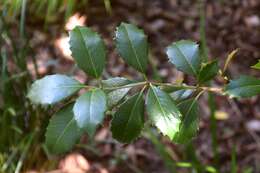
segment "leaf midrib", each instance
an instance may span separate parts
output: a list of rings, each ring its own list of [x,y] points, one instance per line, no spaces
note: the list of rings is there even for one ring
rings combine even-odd
[[[139,101],[139,100],[142,95],[142,93],[140,93],[137,98],[135,102],[132,110],[131,111],[130,116],[129,116],[126,124],[126,128],[124,129],[127,129],[130,121],[132,118],[133,110],[135,110],[136,106]],[[124,141],[125,140],[126,132],[126,130],[124,130],[123,137]]]
[[[155,92],[153,86],[152,89],[153,95],[154,95],[161,110],[163,114],[163,120],[164,118],[165,122],[168,122],[168,117],[165,112],[164,109],[163,109],[158,97],[157,96]],[[168,136],[171,138],[172,138],[172,136]]]
[[[183,58],[184,57],[185,62],[189,65],[194,75],[197,75],[197,73],[195,69],[193,67],[191,63],[187,60],[185,55],[184,55],[180,49],[176,44],[175,42],[174,44],[173,44],[176,49],[180,54]],[[192,58],[194,55],[193,53]]]
[[[138,58],[137,52],[135,50],[133,46],[133,44],[129,36],[129,34],[125,25],[122,25],[125,31],[127,38],[128,42],[129,41],[131,49],[133,50],[135,57],[136,60],[140,69],[141,69],[142,73],[144,73],[144,71],[140,62]]]
[[[88,49],[89,49],[88,45],[86,44],[87,40],[85,40],[82,33],[80,29],[78,29],[81,37],[83,41],[84,45],[84,46],[87,51],[86,51],[88,56],[90,59],[91,65],[94,70],[95,76],[96,78],[98,76],[96,68],[93,61],[92,62],[92,58],[91,54]]]
[[[54,149],[57,144],[61,139],[64,135],[67,129],[68,127],[69,129],[70,124],[73,123],[73,119],[74,121],[73,116],[71,119],[64,129],[61,134],[58,138],[53,146]]]

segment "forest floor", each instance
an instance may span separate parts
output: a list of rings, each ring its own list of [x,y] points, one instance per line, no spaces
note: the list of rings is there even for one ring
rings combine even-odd
[[[192,1],[158,0],[113,0],[112,5],[112,13],[110,14],[105,10],[103,4],[95,1],[90,1],[89,8],[80,10],[81,22],[99,32],[105,40],[109,55],[107,59],[105,76],[124,76],[136,79],[141,77],[121,60],[116,52],[113,42],[114,31],[121,21],[135,23],[142,28],[148,36],[151,62],[158,70],[154,72],[151,67],[148,72],[150,78],[156,77],[166,82],[173,82],[181,78],[189,84],[194,81],[180,73],[167,61],[165,49],[171,42],[183,39],[200,40],[200,17],[199,4]],[[260,57],[260,0],[207,1],[205,14],[206,28],[206,37],[210,59],[218,59],[222,67],[229,53],[238,48],[239,50],[229,67],[228,72],[229,77],[235,78],[242,74],[250,74],[260,78],[260,72],[249,68],[254,65]],[[136,172],[163,173],[169,172],[162,159],[151,142],[143,137],[128,145],[124,145],[114,142],[109,131],[109,123],[101,127],[95,136],[96,148],[81,146],[71,153],[61,158],[58,168],[53,172],[61,172],[68,169],[80,172],[98,172],[103,173],[110,172],[119,173]],[[240,100],[232,100],[219,96],[215,96],[216,108],[218,153],[221,172],[229,172],[231,163],[231,151],[235,145],[237,164],[240,170],[251,166],[256,172],[260,172],[260,97]],[[74,67],[74,63],[62,45],[67,36],[65,25],[61,25],[62,21],[50,23],[45,29],[35,20],[27,19],[27,34],[31,39],[30,43],[34,50],[34,55],[37,60],[40,75],[72,72],[81,82],[88,82],[89,78],[81,71]],[[193,141],[198,158],[203,165],[213,165],[214,157],[212,146],[209,109],[207,105],[207,98],[205,95],[200,102],[201,109],[200,116],[201,120],[199,134]],[[169,142],[167,138],[161,137],[161,141],[167,148],[173,160],[182,161],[183,147]],[[221,85],[221,80],[217,79],[213,82],[214,86]],[[30,61],[27,65],[31,68],[32,64]],[[83,138],[83,142],[88,140]],[[69,169],[66,165],[70,165]]]

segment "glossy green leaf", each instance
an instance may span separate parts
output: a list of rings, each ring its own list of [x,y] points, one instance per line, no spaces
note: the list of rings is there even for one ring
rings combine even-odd
[[[98,34],[87,27],[77,26],[70,33],[70,46],[72,53],[72,55],[76,62],[79,67],[88,74],[94,77],[98,78],[102,73],[103,69],[105,65],[105,61],[106,53],[104,43]]]
[[[109,108],[113,108],[111,107],[115,106],[124,98],[131,88],[131,87],[129,88],[124,88],[120,89],[112,90],[107,91],[107,107]],[[130,84],[131,83],[133,83],[134,82],[130,80],[123,77],[114,77],[116,78],[112,78],[105,80],[102,81],[102,84],[104,88],[109,88],[118,87]]]
[[[47,128],[47,130],[45,136],[45,142],[49,150],[53,153],[58,154],[66,152],[70,150],[73,146],[80,138],[82,134],[82,132],[79,127],[78,127],[73,115],[73,111],[72,110],[73,106],[74,105],[70,104],[53,115]]]
[[[201,64],[201,60],[199,54],[199,45],[194,42],[187,40],[183,40],[172,43],[170,46],[167,47],[167,54],[170,61],[172,63],[176,66],[177,69],[185,73],[196,76],[200,73],[199,72]]]
[[[252,68],[260,70],[260,59],[259,62],[253,66],[251,66]]]
[[[85,86],[73,78],[63,75],[57,74],[55,75],[49,75],[39,80],[36,80],[32,85],[30,89],[28,94],[28,98],[35,104],[53,104],[60,101],[69,96],[70,96],[76,92],[80,89],[84,87]]]
[[[230,97],[235,97],[242,98],[254,96],[258,94],[260,94],[260,79],[255,78],[250,76],[241,76],[240,78],[233,80],[231,80],[229,84],[225,87],[225,92],[226,94],[232,96]]]
[[[218,67],[218,63],[215,59],[215,61],[213,61],[204,65],[200,71],[198,78],[199,83],[203,83],[207,82],[212,79],[217,75],[219,69]]]
[[[140,134],[144,124],[144,106],[143,93],[141,93],[135,95],[131,97],[122,104],[114,115],[114,116],[111,123],[111,129],[113,137],[114,138],[121,142],[125,143],[129,143],[138,137]]]
[[[194,136],[196,136],[199,126],[198,106],[198,103],[196,99],[192,98],[191,99],[185,100],[177,104],[177,106],[181,113],[182,114],[180,127],[178,132],[176,134],[172,140],[177,143],[186,143],[191,140]]]
[[[163,134],[168,136],[171,140],[175,138],[175,136],[179,131],[180,126],[181,122],[181,114],[179,110],[177,108],[174,101],[170,96],[170,95],[165,92],[154,86],[151,86],[148,91],[147,98],[146,97],[147,109],[149,118],[152,122]]]
[[[148,62],[148,47],[147,38],[143,31],[144,30],[139,29],[134,25],[125,23],[121,23],[121,25],[117,28],[116,33],[115,39],[116,43],[116,47],[121,57],[131,66],[137,70],[143,73],[146,71]]]
[[[93,89],[89,91],[88,91],[80,96],[76,101],[75,106],[74,104],[73,110],[76,122],[77,122],[78,126],[88,133],[91,137],[95,132],[97,125],[102,123],[106,109],[106,96],[104,92],[100,89]]]

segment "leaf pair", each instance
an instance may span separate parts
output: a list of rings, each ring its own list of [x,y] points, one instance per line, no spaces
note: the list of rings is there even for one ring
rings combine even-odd
[[[188,141],[195,136],[198,128],[198,124],[199,120],[198,115],[198,105],[195,99],[187,99],[181,102],[177,105],[170,95],[163,91],[157,87],[151,85],[148,91],[146,98],[146,107],[149,119],[163,134],[168,136],[171,140],[177,143],[184,143]],[[115,114],[112,120],[111,125],[111,130],[114,138],[121,142],[128,143],[130,142],[139,136],[144,125],[144,107],[143,92],[135,95],[130,98],[123,103]]]
[[[195,136],[198,129],[198,120],[199,122],[198,113],[198,105],[196,99],[191,99],[185,100],[181,102],[177,105],[170,95],[165,92],[154,86],[151,86],[148,92],[147,97],[147,107],[148,115],[151,120],[156,126],[163,134],[168,136],[171,140],[177,143],[184,143],[188,141]]]
[[[91,76],[96,78],[100,77],[103,71],[105,64],[106,51],[103,40],[101,38],[97,33],[86,27],[76,26],[70,33],[70,45],[73,56],[78,66],[85,72]],[[116,29],[115,37],[116,47],[119,53],[126,62],[140,72],[145,73],[147,67],[148,57],[148,47],[147,38],[142,31],[135,26],[130,24],[123,23]]]
[[[54,153],[62,153],[72,148],[73,146],[79,139],[84,132],[87,132],[91,137],[95,132],[97,125],[102,123],[104,115],[106,108],[106,97],[103,91],[99,89],[95,89],[87,92],[80,96],[76,101],[74,105],[70,104],[56,113],[51,119],[49,124],[47,128],[46,137],[46,143],[49,149]]]

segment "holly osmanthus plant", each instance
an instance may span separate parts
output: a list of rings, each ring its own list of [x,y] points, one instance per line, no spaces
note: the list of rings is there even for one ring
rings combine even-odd
[[[193,86],[182,83],[161,83],[153,81],[147,79],[145,73],[148,67],[148,45],[147,38],[143,31],[134,25],[125,23],[121,23],[115,32],[115,42],[116,48],[120,55],[127,64],[144,75],[144,80],[140,81],[133,80],[122,77],[115,77],[104,80],[100,79],[105,65],[106,53],[105,45],[100,36],[89,28],[79,26],[74,28],[70,33],[70,46],[72,55],[78,66],[81,69],[88,75],[98,79],[99,83],[95,86],[86,85],[68,76],[60,74],[49,75],[34,82],[31,87],[28,96],[33,104],[49,105],[62,101],[68,101],[63,108],[62,108],[52,116],[46,131],[46,144],[50,151],[57,154],[69,151],[84,133],[93,136],[98,126],[102,123],[107,111],[112,112],[111,129],[113,138],[123,143],[129,143],[134,140],[140,135],[146,121],[157,127],[162,134],[168,136],[170,140],[176,143],[185,143],[195,136],[199,125],[198,104],[198,100],[201,95],[206,92],[213,92],[222,95],[226,95],[239,98],[255,96],[260,93],[260,80],[250,76],[242,76],[237,79],[228,81],[228,83],[222,87],[210,87],[206,84],[217,75],[224,75],[220,71],[217,60],[204,63],[200,54],[199,45],[194,42],[187,40],[183,40],[175,42],[168,46],[166,52],[170,62],[179,70],[188,75],[192,76],[196,79],[197,84]],[[86,92],[79,96],[76,100],[70,97],[83,88]],[[144,116],[147,111],[147,117]]]

